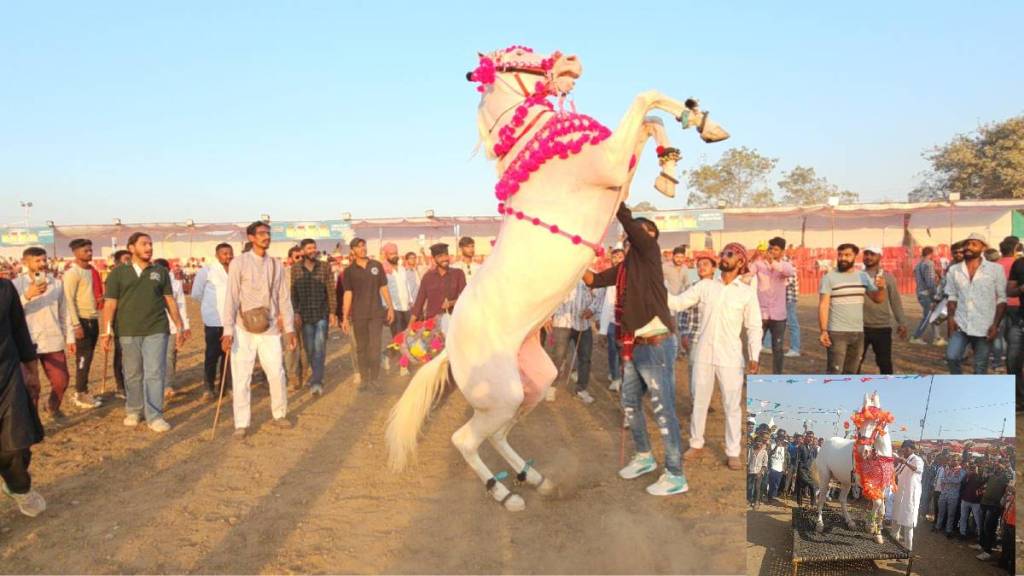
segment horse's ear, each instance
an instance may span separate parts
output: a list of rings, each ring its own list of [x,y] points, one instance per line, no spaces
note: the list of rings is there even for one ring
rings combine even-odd
[[[874,406],[880,408],[880,401],[877,390],[873,392],[872,397],[872,402]]]
[[[483,58],[484,56],[484,54],[483,53],[478,51],[478,58]]]
[[[868,393],[865,393],[864,398],[864,408],[867,408],[870,404],[870,398]]]

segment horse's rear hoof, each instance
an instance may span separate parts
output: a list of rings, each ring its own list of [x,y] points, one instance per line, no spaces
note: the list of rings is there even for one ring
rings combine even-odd
[[[549,479],[545,478],[541,484],[537,486],[537,490],[540,495],[545,496],[549,496],[555,493],[557,487],[554,482],[550,481]]]
[[[815,529],[817,533],[822,533],[824,529],[824,527],[823,523],[817,523]]]
[[[876,543],[881,544],[885,543],[881,534],[877,534],[879,535],[875,535],[875,539]]]
[[[520,512],[525,510],[526,506],[525,502],[520,496],[513,494],[505,501],[504,505],[507,510],[511,512]]]

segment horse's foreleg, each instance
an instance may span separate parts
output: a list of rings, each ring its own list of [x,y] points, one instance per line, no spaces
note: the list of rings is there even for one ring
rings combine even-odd
[[[537,470],[533,467],[532,462],[527,462],[509,444],[507,438],[511,430],[518,422],[518,418],[511,421],[496,433],[489,438],[492,445],[509,464],[516,475],[516,482],[523,482],[537,488],[542,495],[548,495],[554,492],[555,484],[547,479]]]
[[[484,463],[478,454],[479,447],[484,440],[490,437],[513,420],[515,412],[514,408],[510,410],[493,409],[485,412],[475,411],[473,417],[452,435],[452,441],[471,468],[486,485],[488,491],[494,499],[501,503],[510,511],[520,511],[525,509],[525,503],[521,497],[510,492],[502,483],[500,477],[496,476]]]
[[[884,517],[884,499],[880,499],[872,502],[872,511],[869,526],[870,531],[874,536],[876,542],[880,544],[883,543],[881,528]]]
[[[822,512],[827,495],[830,476],[829,477],[830,472],[827,470],[821,470],[819,467],[818,472],[818,484],[824,484],[824,488],[818,490],[817,494],[815,495],[817,507],[816,530],[818,533],[822,532],[824,528]]]

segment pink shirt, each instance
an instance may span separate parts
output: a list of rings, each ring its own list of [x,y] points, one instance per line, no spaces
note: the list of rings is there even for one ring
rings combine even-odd
[[[786,285],[787,279],[795,274],[795,267],[788,261],[769,262],[765,257],[754,262],[750,266],[751,270],[757,275],[758,289],[758,298],[763,320],[783,320],[787,319],[786,300]]]

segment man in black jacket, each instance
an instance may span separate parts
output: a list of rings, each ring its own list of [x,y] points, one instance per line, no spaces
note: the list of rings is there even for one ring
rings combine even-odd
[[[674,362],[678,347],[674,321],[668,305],[656,224],[644,218],[634,218],[624,203],[620,205],[616,216],[626,232],[629,245],[624,262],[598,274],[588,271],[584,275],[584,282],[591,287],[613,287],[617,295],[615,315],[616,332],[622,344],[623,376],[621,400],[634,443],[636,452],[631,462],[618,473],[623,479],[633,479],[657,469],[647,432],[642,403],[644,393],[650,390],[652,407],[665,445],[666,469],[657,482],[647,487],[648,494],[663,496],[685,493],[688,489],[682,466],[680,425],[675,412],[675,385]]]
[[[42,496],[31,488],[31,478],[28,472],[31,459],[31,446],[43,440],[43,430],[35,404],[31,400],[22,374],[22,364],[36,359],[35,346],[32,342],[19,296],[14,286],[9,280],[0,279],[0,477],[4,481],[0,489],[17,503],[21,512],[32,518],[45,510],[46,503]]]

